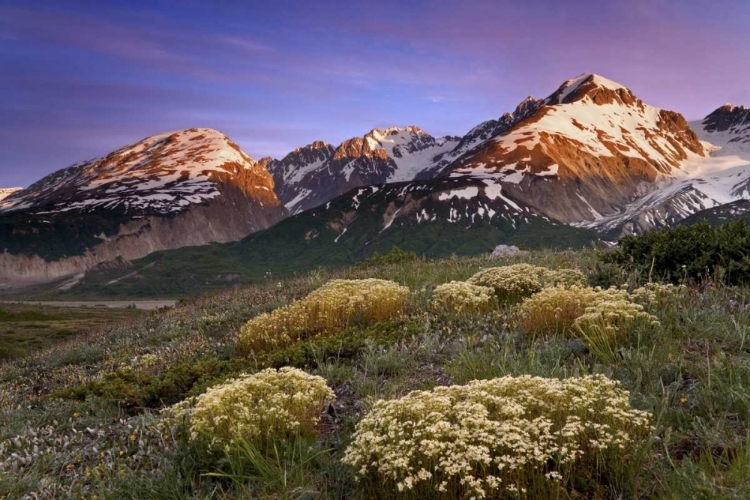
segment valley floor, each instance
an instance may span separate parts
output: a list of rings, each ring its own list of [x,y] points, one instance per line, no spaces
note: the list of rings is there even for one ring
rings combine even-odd
[[[127,301],[103,300],[101,301],[92,300],[88,301],[0,301],[0,306],[7,304],[23,304],[35,306],[67,307],[70,308],[97,308],[101,307],[108,308],[131,308],[143,310],[150,310],[168,307],[172,307],[176,304],[176,300],[135,300]]]

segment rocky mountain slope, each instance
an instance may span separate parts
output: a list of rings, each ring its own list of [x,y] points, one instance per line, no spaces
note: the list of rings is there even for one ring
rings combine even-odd
[[[77,273],[116,258],[135,259],[155,251],[185,246],[237,240],[253,232],[270,226],[287,214],[275,193],[272,176],[224,135],[212,129],[192,129],[150,137],[97,159],[74,165],[54,173],[0,201],[0,282],[48,279]]]
[[[493,184],[479,178],[443,178],[426,181],[415,181],[357,188],[322,205],[289,217],[270,228],[255,233],[238,242],[185,248],[155,253],[125,266],[102,267],[89,272],[71,293],[82,295],[114,296],[177,296],[224,286],[228,283],[246,283],[306,272],[324,265],[334,267],[358,263],[377,252],[384,255],[394,246],[429,257],[482,254],[500,244],[509,244],[527,248],[583,248],[598,240],[596,231],[562,224],[535,213],[519,201],[507,197]]]
[[[690,123],[700,139],[706,141],[719,148],[714,154],[724,156],[736,155],[750,160],[750,108],[743,106],[737,106],[730,104],[726,104],[711,113],[703,120]]]
[[[593,222],[621,211],[624,206],[656,188],[659,181],[669,178],[679,170],[685,161],[703,157],[706,153],[703,145],[680,114],[646,105],[627,88],[597,75],[583,75],[566,82],[543,102],[536,111],[496,137],[465,154],[443,170],[443,176],[480,176],[491,178],[507,192],[522,199],[540,213],[566,223],[579,223]]]
[[[639,232],[652,228],[697,220],[700,216],[713,220],[724,220],[729,214],[742,215],[736,210],[744,203],[734,203],[750,198],[750,111],[747,107],[727,104],[712,112],[705,119],[689,123],[703,144],[707,155],[702,157],[693,157],[681,163],[680,168],[673,171],[672,175],[658,182],[650,193],[625,206],[619,214],[603,218],[590,226],[595,227],[608,238],[615,238],[624,233]],[[713,214],[722,214],[715,218]]]
[[[0,188],[0,201],[1,201],[11,195],[23,189],[24,188]]]
[[[318,142],[296,149],[281,160],[265,159],[261,161],[274,177],[281,201],[290,212],[297,213],[319,205],[356,187],[412,180],[424,170],[436,163],[443,154],[452,150],[460,140],[455,137],[435,138],[415,126],[371,130],[364,136],[343,141],[337,148],[322,142]]]

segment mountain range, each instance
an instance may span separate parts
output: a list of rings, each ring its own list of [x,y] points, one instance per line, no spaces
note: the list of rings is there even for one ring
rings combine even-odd
[[[99,158],[64,168],[21,190],[0,190],[0,288],[64,279],[68,288],[96,272],[115,269],[132,274],[138,260],[152,254],[173,264],[180,259],[221,258],[251,274],[265,267],[299,271],[304,266],[353,262],[395,244],[428,255],[489,252],[497,243],[511,242],[526,246],[577,247],[705,216],[742,213],[750,192],[750,109],[726,104],[699,121],[688,123],[681,114],[645,104],[626,87],[596,74],[584,74],[567,81],[545,99],[525,98],[514,111],[479,124],[462,136],[433,137],[416,126],[376,129],[335,146],[319,141],[296,149],[280,159],[265,158],[255,161],[221,132],[200,128],[152,136]],[[215,256],[184,248],[212,244]]]

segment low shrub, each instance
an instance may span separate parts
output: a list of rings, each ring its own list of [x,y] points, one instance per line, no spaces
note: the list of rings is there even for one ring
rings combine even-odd
[[[185,423],[190,440],[202,439],[212,448],[229,449],[237,441],[245,440],[251,441],[261,448],[269,444],[281,441],[292,436],[313,434],[326,403],[334,400],[335,396],[322,377],[310,375],[296,368],[285,367],[278,370],[267,369],[253,375],[242,375],[225,383],[211,388],[196,398],[184,401],[166,410],[168,418]]]
[[[629,272],[635,272],[653,279],[667,280],[675,283],[687,279],[702,281],[710,280],[738,284],[750,281],[750,261],[747,257],[750,253],[750,227],[744,219],[738,219],[714,228],[707,221],[688,226],[669,227],[637,235],[624,236],[613,251],[602,254],[601,261],[615,263]]]
[[[522,328],[529,333],[546,335],[570,333],[577,319],[585,314],[588,308],[596,302],[623,299],[627,299],[627,292],[616,289],[607,289],[584,287],[574,285],[568,288],[559,286],[544,289],[524,301],[519,309],[519,323]]]
[[[572,269],[553,270],[543,267],[526,264],[516,264],[510,266],[496,267],[484,269],[469,278],[468,282],[475,285],[489,287],[493,289],[501,303],[512,303],[517,302],[538,292],[547,286],[561,286],[585,285],[585,276],[580,271]]]
[[[587,308],[585,313],[575,320],[575,326],[584,333],[593,327],[598,331],[606,332],[613,337],[618,337],[623,335],[635,324],[639,322],[655,326],[659,324],[658,318],[644,311],[644,307],[625,298],[597,301]]]
[[[587,282],[586,276],[579,270],[575,269],[567,269],[551,270],[543,268],[546,271],[540,276],[544,286],[562,286],[566,287],[575,286],[585,286]]]
[[[486,311],[491,308],[493,301],[494,290],[491,288],[464,282],[451,281],[450,283],[441,284],[434,289],[431,305],[434,309],[442,309],[457,313],[474,313]]]
[[[630,408],[628,393],[619,387],[619,383],[600,375],[560,380],[526,376],[475,381],[463,386],[438,387],[431,391],[415,391],[400,399],[376,402],[372,410],[358,425],[343,459],[372,491],[380,491],[380,498],[496,498],[519,495],[525,498],[579,497],[577,493],[566,494],[587,481],[594,483],[612,480],[607,474],[623,467],[639,446],[640,440],[652,431],[650,414]]]
[[[332,280],[311,293],[303,299],[288,306],[279,308],[270,313],[264,313],[250,320],[241,330],[238,340],[238,348],[241,353],[260,352],[289,345],[301,339],[316,335],[333,333],[341,331],[353,324],[365,325],[392,318],[402,313],[408,300],[409,289],[394,282],[377,279],[363,279],[361,280]]]
[[[486,287],[493,289],[500,303],[513,303],[528,297],[541,290],[543,286],[539,276],[538,267],[525,264],[518,264],[513,266],[496,267],[484,269],[471,276],[468,281],[471,284]]]
[[[367,268],[395,264],[401,264],[418,260],[419,258],[415,252],[406,251],[394,244],[388,253],[382,255],[377,252],[375,252],[367,259],[361,263],[361,267]]]
[[[139,413],[145,408],[161,409],[165,406],[177,403],[190,395],[200,392],[210,385],[246,370],[247,362],[239,358],[231,359],[222,359],[210,356],[185,360],[173,363],[165,370],[155,373],[150,366],[123,367],[105,375],[101,378],[53,393],[54,397],[66,399],[85,400],[90,397],[97,397],[118,402],[118,406],[130,413]]]
[[[633,301],[644,306],[655,306],[661,304],[686,293],[687,288],[683,285],[676,286],[671,284],[648,283],[632,291],[630,295]]]

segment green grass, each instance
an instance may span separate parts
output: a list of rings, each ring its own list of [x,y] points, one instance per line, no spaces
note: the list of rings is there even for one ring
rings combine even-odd
[[[701,288],[649,310],[660,319],[660,327],[636,329],[610,350],[593,347],[584,357],[576,354],[568,339],[533,337],[518,329],[514,308],[504,308],[485,315],[461,316],[423,310],[435,284],[468,278],[481,267],[497,264],[480,257],[458,257],[441,260],[423,260],[318,272],[218,292],[186,300],[173,310],[144,314],[134,322],[121,317],[93,332],[50,347],[48,341],[33,346],[35,355],[0,363],[0,444],[0,498],[19,498],[46,488],[48,498],[182,498],[207,499],[272,498],[373,498],[374,492],[363,491],[340,460],[357,422],[378,398],[395,398],[414,390],[509,375],[565,377],[597,372],[620,381],[630,393],[632,406],[654,413],[656,430],[642,453],[606,484],[581,484],[579,498],[749,498],[750,486],[750,288],[717,286]],[[251,442],[219,460],[182,443],[159,425],[160,409],[240,373],[290,364],[326,378],[338,397],[323,419],[315,442],[282,444],[273,454],[259,455]],[[412,288],[411,308],[405,317],[362,329],[352,328],[337,336],[314,338],[253,359],[238,358],[233,348],[238,330],[250,317],[300,298],[333,277],[375,277],[395,280]],[[576,252],[536,252],[503,262],[525,261],[554,268],[579,266],[593,282],[628,279],[599,266],[594,251]],[[4,312],[0,318],[57,318],[63,311],[27,308]],[[24,464],[8,461],[11,453],[35,458]],[[53,447],[55,440],[71,441],[65,449]],[[122,311],[108,309],[100,312],[113,315]]]
[[[0,359],[18,357],[49,347],[87,333],[100,330],[106,326],[142,316],[144,311],[122,308],[116,309],[79,307],[81,308],[45,306],[18,304],[0,304]]]

